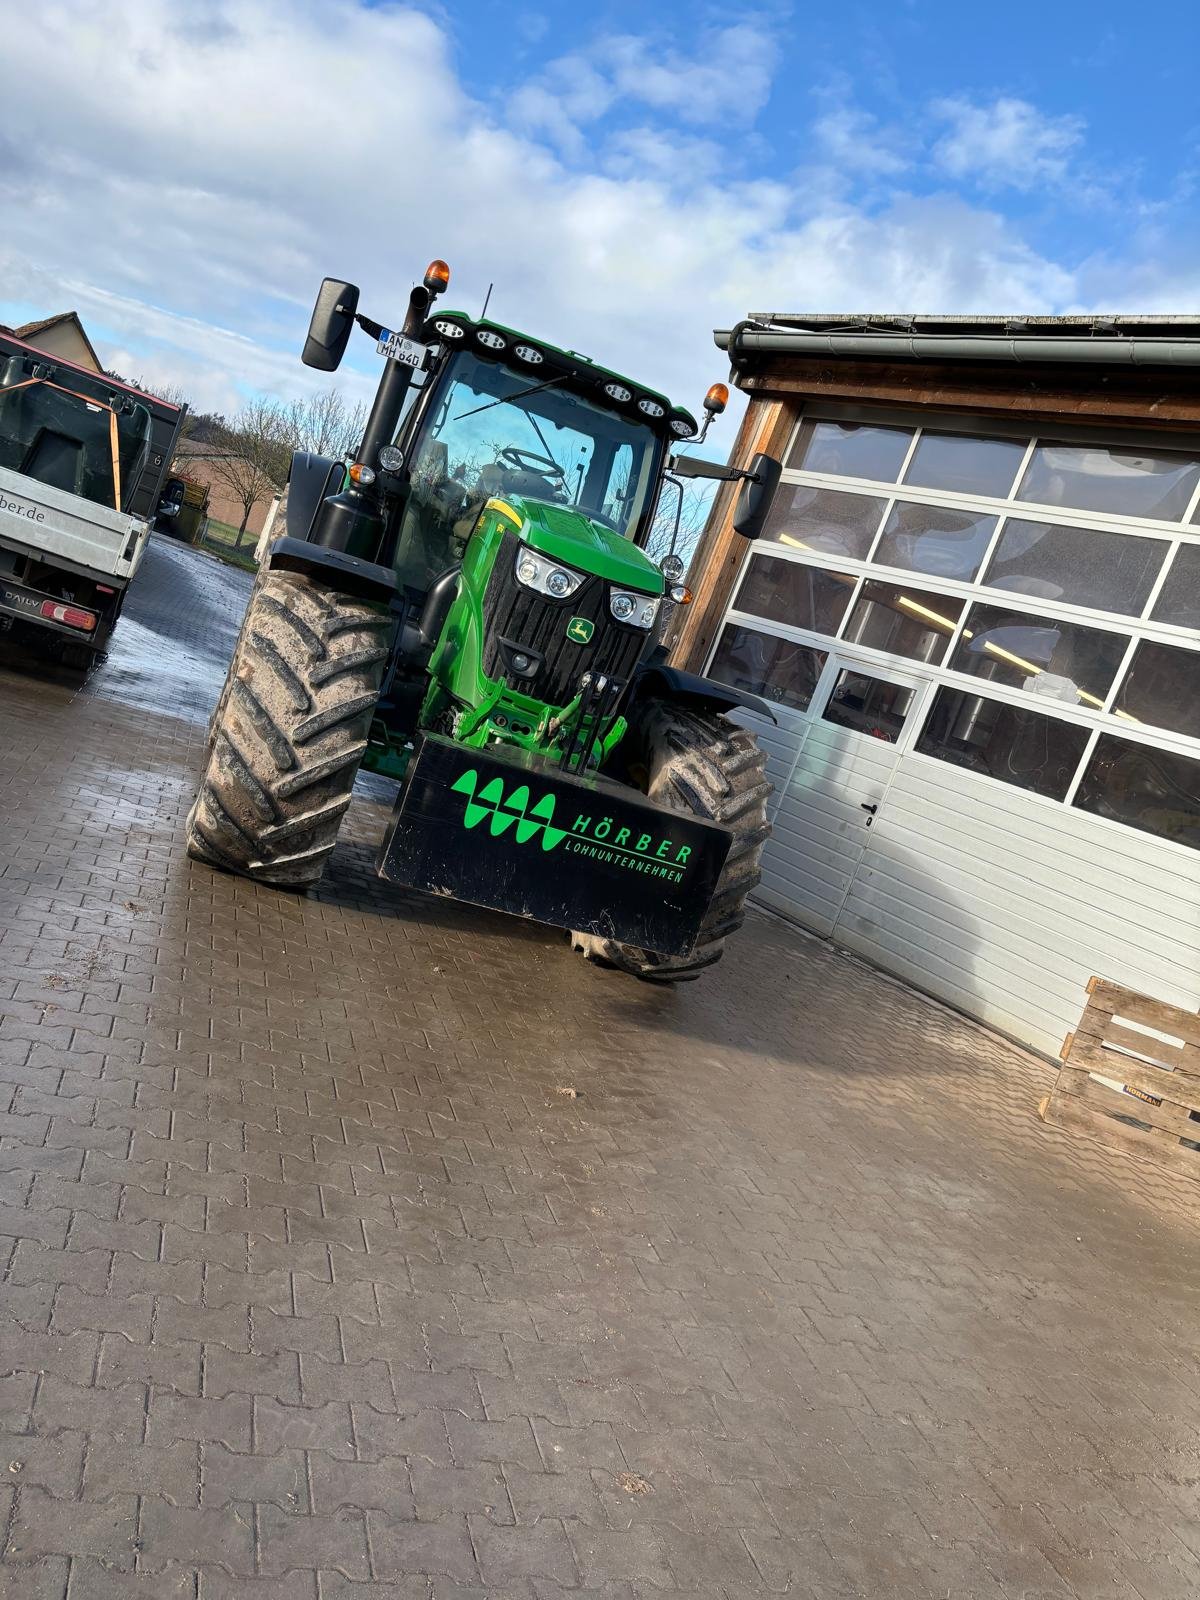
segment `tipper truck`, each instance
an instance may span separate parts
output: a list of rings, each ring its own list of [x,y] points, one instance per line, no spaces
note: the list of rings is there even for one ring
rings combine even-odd
[[[104,650],[146,546],[151,517],[183,418],[182,408],[0,334],[0,631],[20,634],[70,666],[86,667]]]

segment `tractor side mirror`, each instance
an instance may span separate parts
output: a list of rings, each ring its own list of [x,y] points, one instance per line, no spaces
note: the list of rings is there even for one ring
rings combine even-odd
[[[335,371],[340,364],[353,328],[359,299],[359,287],[339,280],[325,278],[319,291],[302,354],[303,364],[325,371]]]
[[[782,472],[782,464],[776,459],[760,451],[752,458],[749,471],[739,496],[733,520],[733,529],[743,537],[752,541],[760,536],[771,509]]]

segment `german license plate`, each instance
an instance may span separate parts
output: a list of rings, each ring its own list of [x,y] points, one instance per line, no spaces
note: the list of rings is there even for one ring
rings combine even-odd
[[[389,359],[418,370],[423,369],[427,347],[398,333],[385,330],[385,336],[377,343],[377,353]]]

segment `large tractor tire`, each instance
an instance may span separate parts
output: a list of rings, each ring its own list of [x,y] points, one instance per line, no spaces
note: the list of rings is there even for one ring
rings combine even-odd
[[[665,983],[692,979],[721,958],[726,937],[743,924],[747,896],[760,879],[759,858],[769,831],[765,806],[772,788],[765,776],[765,756],[753,735],[717,713],[686,708],[666,701],[650,701],[641,709],[620,748],[625,762],[623,776],[657,803],[728,827],[735,836],[692,954],[682,957],[667,956],[598,936],[572,932],[572,947],[590,960],[653,982]]]
[[[209,720],[207,731],[208,742],[211,747],[223,719],[230,694],[236,678],[242,647],[247,631],[247,626],[269,569],[260,568],[256,575],[230,659],[230,664],[217,701]]]
[[[272,546],[286,532],[286,516],[289,488],[285,487],[276,515],[273,533],[259,561],[252,587],[230,660],[230,667],[208,724],[207,737],[211,745],[224,714],[232,684],[235,680],[241,650],[247,631],[247,626],[259,595],[270,571],[268,563]]]
[[[187,849],[192,858],[282,888],[305,889],[318,881],[333,848],[366,744],[389,650],[392,619],[361,601],[327,590],[301,574],[267,571],[255,589],[214,721],[206,771],[187,823]]]

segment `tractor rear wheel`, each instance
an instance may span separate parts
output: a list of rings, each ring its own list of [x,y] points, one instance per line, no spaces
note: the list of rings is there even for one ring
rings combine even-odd
[[[666,701],[648,701],[638,712],[620,749],[625,759],[625,777],[655,802],[724,825],[733,832],[733,842],[691,955],[680,957],[668,956],[594,935],[572,932],[572,947],[593,962],[614,967],[648,981],[667,982],[690,980],[722,957],[725,938],[743,924],[746,899],[760,878],[759,862],[762,846],[769,832],[765,806],[772,788],[765,776],[765,756],[753,735],[715,712],[691,709]]]
[[[187,849],[192,858],[282,888],[305,889],[319,880],[336,840],[366,743],[389,650],[391,618],[359,600],[329,590],[300,574],[267,570],[253,594],[223,692],[214,715],[206,772],[187,822]]]

